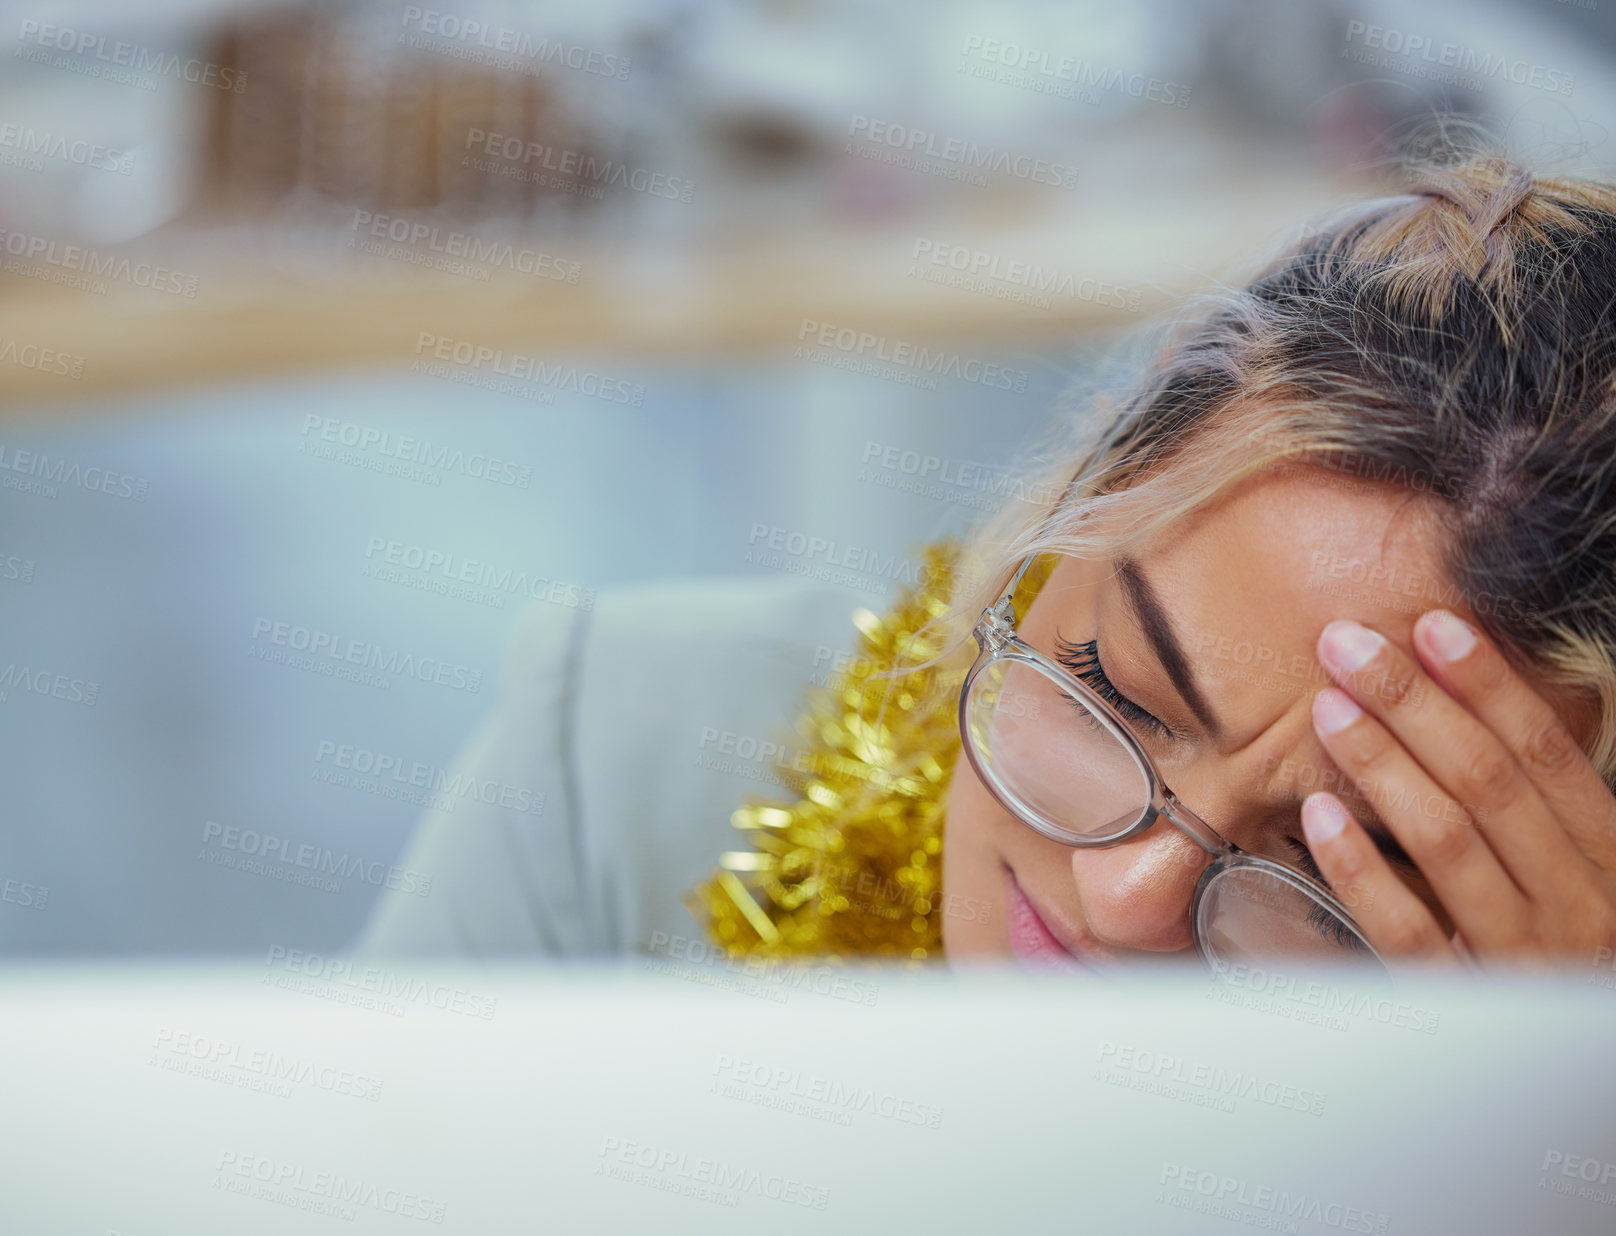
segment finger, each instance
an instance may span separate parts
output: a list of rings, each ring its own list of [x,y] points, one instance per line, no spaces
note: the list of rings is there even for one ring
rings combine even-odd
[[[1354,920],[1377,952],[1386,957],[1412,958],[1451,963],[1457,958],[1447,936],[1427,906],[1399,879],[1369,836],[1335,795],[1321,791],[1308,795],[1301,808],[1303,831],[1310,853],[1338,898],[1350,892],[1355,903]]]
[[[1584,884],[1593,873],[1589,859],[1577,848],[1513,756],[1491,729],[1431,678],[1415,659],[1374,631],[1353,622],[1339,621],[1328,624],[1319,638],[1319,659],[1334,680],[1380,723],[1424,773],[1423,819],[1414,822],[1416,837],[1413,845],[1394,827],[1408,852],[1425,866],[1414,845],[1435,856],[1476,863],[1484,850],[1494,854],[1514,884],[1539,904],[1550,904]],[[1483,835],[1461,835],[1446,800],[1462,809],[1461,818],[1480,826]],[[1368,754],[1381,759],[1379,744],[1370,744]],[[1375,809],[1392,824],[1377,800]]]
[[[1353,782],[1428,880],[1450,917],[1472,942],[1506,944],[1518,939],[1529,917],[1530,902],[1476,828],[1470,816],[1441,789],[1390,731],[1339,688],[1329,687],[1315,695],[1313,716],[1315,730],[1330,757]]]
[[[1509,665],[1494,644],[1466,622],[1444,609],[1425,613],[1415,625],[1414,645],[1433,677],[1451,697],[1469,709],[1497,737],[1580,850],[1605,871],[1616,871],[1616,799],[1549,703]]]

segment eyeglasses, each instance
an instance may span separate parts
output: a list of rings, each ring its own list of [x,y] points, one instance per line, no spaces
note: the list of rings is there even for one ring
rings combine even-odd
[[[1381,960],[1343,906],[1322,885],[1288,865],[1245,852],[1225,839],[1174,795],[1121,715],[1087,684],[1018,638],[1013,597],[1038,554],[1025,558],[998,599],[984,611],[973,631],[981,652],[964,679],[958,709],[964,752],[985,786],[1005,808],[1037,833],[1068,846],[1103,848],[1125,843],[1165,818],[1211,858],[1197,884],[1188,910],[1196,954],[1214,969],[1289,956],[1304,961]]]

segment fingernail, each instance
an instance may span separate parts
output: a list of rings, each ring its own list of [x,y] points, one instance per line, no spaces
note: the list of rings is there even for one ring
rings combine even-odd
[[[1380,650],[1385,641],[1377,633],[1349,620],[1336,620],[1328,624],[1321,633],[1318,649],[1320,657],[1340,673],[1350,673],[1366,665]]]
[[[1470,626],[1451,612],[1444,610],[1435,610],[1426,615],[1422,625],[1424,639],[1431,652],[1440,659],[1451,662],[1461,659],[1469,653],[1476,643],[1476,634]]]
[[[1313,705],[1313,719],[1316,728],[1323,734],[1334,734],[1345,728],[1362,715],[1362,710],[1351,697],[1341,690],[1331,687],[1317,692]]]
[[[1310,847],[1319,846],[1330,841],[1340,834],[1347,821],[1346,811],[1333,796],[1324,792],[1318,792],[1310,795],[1303,803],[1301,813],[1304,835]]]

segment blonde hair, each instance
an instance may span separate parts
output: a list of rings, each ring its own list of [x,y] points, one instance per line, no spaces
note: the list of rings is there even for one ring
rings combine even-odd
[[[1405,169],[1405,193],[1356,204],[1271,259],[1243,289],[1202,299],[1169,325],[1142,377],[1119,401],[1071,424],[1079,437],[1053,453],[1032,492],[1060,495],[1054,504],[1023,501],[1009,506],[968,540],[930,664],[968,657],[970,629],[1022,558],[1037,551],[1106,558],[1168,526],[1265,467],[1318,465],[1428,493],[1445,537],[1445,565],[1460,596],[1490,598],[1477,621],[1511,653],[1537,666],[1545,680],[1597,698],[1600,720],[1586,752],[1609,783],[1616,772],[1616,251],[1616,186],[1576,179],[1535,179],[1500,155],[1481,153]]]

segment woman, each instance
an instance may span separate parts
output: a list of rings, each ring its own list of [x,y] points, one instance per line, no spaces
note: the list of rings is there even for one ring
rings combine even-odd
[[[1576,180],[1534,179],[1495,155],[1423,169],[1407,194],[1363,204],[1273,262],[1245,290],[1202,306],[1178,326],[1123,409],[1062,456],[1033,490],[1060,499],[1010,508],[963,549],[931,548],[931,580],[882,619],[863,615],[863,659],[803,720],[816,754],[794,805],[751,804],[734,815],[753,847],[730,855],[690,904],[729,952],[1019,959],[1082,966],[1201,954],[1214,961],[1301,950],[1432,962],[1602,964],[1616,953],[1616,376],[1616,187]],[[1241,879],[1202,880],[1229,867],[1249,869]]]

